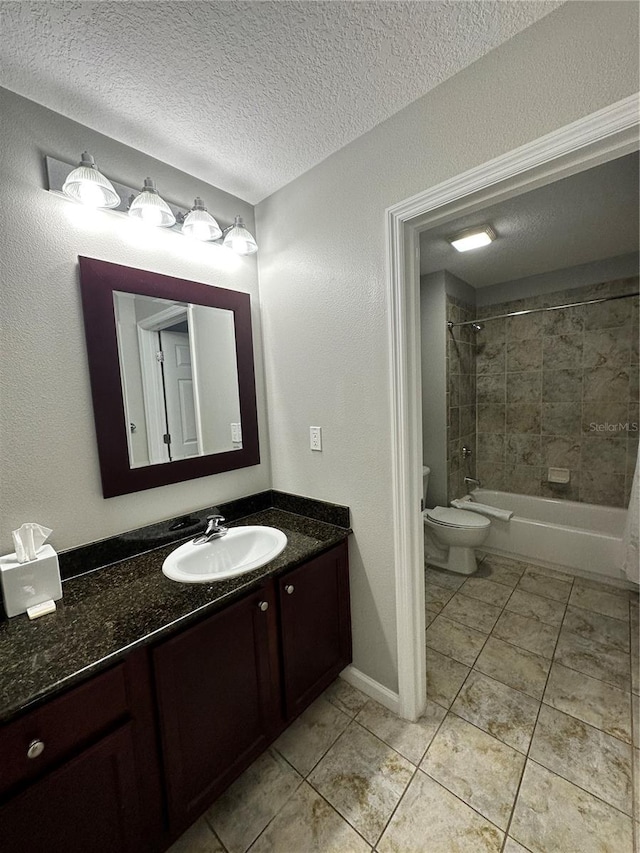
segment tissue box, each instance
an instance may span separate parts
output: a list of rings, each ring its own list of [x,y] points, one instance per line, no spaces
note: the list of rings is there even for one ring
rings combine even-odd
[[[39,550],[35,560],[24,563],[17,562],[15,553],[0,557],[0,578],[5,611],[9,617],[24,613],[28,608],[49,600],[59,600],[62,596],[61,581],[57,554],[51,545],[45,544]]]

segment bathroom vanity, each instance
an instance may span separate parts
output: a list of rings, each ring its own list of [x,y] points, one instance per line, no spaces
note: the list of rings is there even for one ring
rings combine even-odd
[[[349,529],[270,508],[237,523],[275,525],[286,532],[289,544],[275,561],[246,575],[212,584],[180,585],[161,575],[162,562],[175,546],[161,548],[66,583],[62,605],[55,615],[30,624],[22,617],[0,624],[0,821],[3,849],[10,853],[164,851],[214,800],[331,682],[351,660],[351,644],[347,543]]]

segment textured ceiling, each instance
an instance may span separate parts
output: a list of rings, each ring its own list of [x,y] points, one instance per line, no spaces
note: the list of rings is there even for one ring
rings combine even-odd
[[[561,2],[488,2],[348,2],[0,2],[0,83],[13,91],[253,203],[257,202],[553,10]]]
[[[495,205],[422,233],[420,239],[421,275],[445,269],[477,288],[588,263],[637,251],[639,244],[639,179],[638,154],[634,153]],[[459,254],[448,242],[446,238],[486,222],[494,228],[497,238],[489,247]]]

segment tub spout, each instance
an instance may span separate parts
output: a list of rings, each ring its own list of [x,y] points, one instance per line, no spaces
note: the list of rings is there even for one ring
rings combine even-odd
[[[475,485],[477,488],[481,488],[481,481],[478,479],[473,478],[469,477],[464,477],[464,483],[468,486],[471,484]]]

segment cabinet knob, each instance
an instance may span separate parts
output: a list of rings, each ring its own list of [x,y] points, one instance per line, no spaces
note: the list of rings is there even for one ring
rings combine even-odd
[[[29,745],[27,751],[27,757],[30,759],[34,759],[38,757],[43,753],[45,746],[43,742],[39,739],[33,739]]]
[[[289,596],[293,593],[295,588],[293,584],[287,584],[285,587],[285,591]]]
[[[258,605],[259,609],[263,612],[268,610],[270,604],[266,601],[260,601]]]

